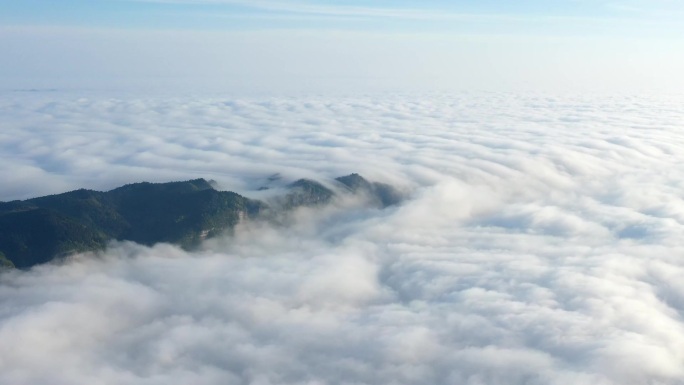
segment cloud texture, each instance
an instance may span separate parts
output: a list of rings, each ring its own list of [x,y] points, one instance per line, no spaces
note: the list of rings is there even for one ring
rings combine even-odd
[[[217,179],[223,187],[250,195],[269,175],[328,178],[354,172],[411,190],[412,198],[399,207],[383,210],[331,207],[323,211],[299,211],[288,228],[247,222],[233,236],[208,241],[200,251],[188,253],[166,244],[150,248],[128,243],[113,244],[105,254],[79,256],[64,264],[41,266],[27,272],[8,272],[0,277],[0,384],[527,384],[681,384],[684,380],[684,240],[683,147],[681,99],[547,97],[494,94],[393,98],[228,100],[224,99],[74,99],[60,96],[26,95],[0,100],[4,127],[0,135],[0,200],[30,197],[80,187],[105,189],[140,180],[164,181],[202,177]]]

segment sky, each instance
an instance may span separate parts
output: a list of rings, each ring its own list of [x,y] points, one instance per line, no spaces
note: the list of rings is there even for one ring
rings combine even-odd
[[[490,1],[353,1],[117,0],[65,1],[30,0],[18,2],[2,1],[0,10],[0,84],[3,89],[49,88],[162,88],[207,91],[225,90],[269,93],[403,91],[499,90],[677,92],[684,82],[680,69],[684,64],[684,5],[676,1]]]

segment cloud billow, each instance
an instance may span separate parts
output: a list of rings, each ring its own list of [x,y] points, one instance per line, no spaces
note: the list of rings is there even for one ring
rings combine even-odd
[[[680,191],[682,137],[675,128],[681,117],[673,101],[642,98],[612,100],[498,95],[480,96],[374,99],[167,100],[53,100],[30,94],[22,105],[1,104],[7,128],[0,133],[2,201],[80,188],[106,189],[139,180],[164,181],[203,177],[215,179],[225,188],[253,195],[269,176],[329,178],[353,172],[410,190],[411,198],[399,206],[383,210],[344,205],[296,212],[286,226],[244,222],[232,235],[207,241],[199,250],[188,252],[167,244],[146,247],[130,243],[113,243],[105,253],[80,255],[64,263],[2,273],[0,284],[0,383],[25,384],[115,383],[120,384],[427,384],[676,384],[684,381],[684,324],[680,321],[684,304],[682,228],[684,207]]]

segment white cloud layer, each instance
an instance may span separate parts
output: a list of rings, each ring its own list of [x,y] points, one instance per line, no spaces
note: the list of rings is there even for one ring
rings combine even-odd
[[[140,180],[164,181],[201,177],[217,179],[225,188],[248,194],[272,174],[326,178],[353,172],[411,189],[413,197],[401,206],[387,210],[337,209],[300,213],[288,229],[246,223],[234,237],[208,241],[201,251],[188,253],[166,244],[148,248],[128,243],[114,244],[105,255],[81,256],[65,264],[41,266],[28,272],[11,272],[0,275],[0,383],[15,384],[593,384],[681,384],[684,380],[684,252],[683,147],[681,99],[516,96],[503,94],[395,98],[230,100],[222,99],[76,99],[46,94],[15,95],[0,100],[3,123],[0,139],[0,201],[52,193],[79,187],[102,189]]]

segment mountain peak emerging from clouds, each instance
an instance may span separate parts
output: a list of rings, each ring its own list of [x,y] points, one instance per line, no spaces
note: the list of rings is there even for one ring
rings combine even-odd
[[[300,179],[288,185],[286,194],[276,199],[276,205],[248,198],[233,192],[216,190],[213,183],[204,179],[163,183],[142,182],[125,185],[106,192],[83,189],[20,201],[0,202],[0,265],[26,268],[74,253],[103,249],[110,240],[126,240],[148,245],[166,242],[192,248],[205,239],[232,230],[241,220],[266,218],[279,211],[288,211],[304,206],[317,206],[329,204],[340,194],[362,194],[368,203],[374,206],[385,207],[399,202],[400,192],[388,185],[368,182],[357,173],[335,179],[345,187],[337,190],[314,180]]]

